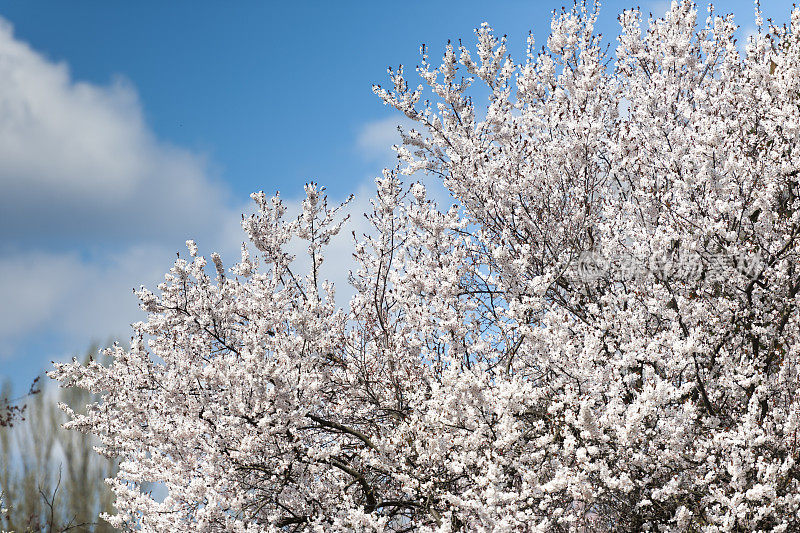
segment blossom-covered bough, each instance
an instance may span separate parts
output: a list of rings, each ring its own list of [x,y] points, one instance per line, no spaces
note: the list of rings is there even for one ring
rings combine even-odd
[[[642,22],[639,11],[624,12],[615,56],[610,58],[593,30],[597,10],[583,4],[555,16],[547,46],[538,52],[531,39],[524,63],[514,63],[487,25],[477,30],[477,51],[448,45],[441,66],[431,66],[424,48],[419,73],[427,88],[410,88],[402,69],[390,72],[393,88],[374,87],[379,97],[420,125],[403,133],[399,167],[378,178],[371,233],[355,243],[354,295],[347,310],[336,308],[332,287],[318,275],[326,245],[342,224],[317,187],[309,184],[299,219],[284,220],[281,200],[255,194],[259,212],[242,222],[252,244],[232,267],[212,253],[213,270],[189,241],[189,259],[178,259],[158,292],[138,292],[149,320],[135,325],[131,348],[114,347],[112,366],[59,364],[51,377],[105,395],[67,426],[99,436],[101,453],[120,457],[114,525],[148,531],[688,531],[800,531],[799,401],[800,325],[800,9],[793,10],[789,28],[762,28],[747,44],[746,58],[736,48],[733,18],[712,13],[700,24],[692,2],[674,3],[664,18]],[[452,194],[454,206],[441,211],[410,173],[434,174]],[[311,267],[305,275],[295,271],[286,245],[296,238],[306,241]],[[142,482],[161,482],[169,493],[161,502],[139,491]],[[483,108],[469,95],[489,93]]]

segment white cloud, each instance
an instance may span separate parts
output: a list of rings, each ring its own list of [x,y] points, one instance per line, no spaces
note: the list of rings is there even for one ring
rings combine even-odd
[[[146,126],[136,92],[129,83],[119,79],[106,87],[73,80],[66,64],[52,62],[15,37],[10,23],[0,20],[0,210],[0,238],[4,242],[24,243],[33,238],[67,238],[95,242],[99,239],[140,238],[184,234],[188,229],[203,230],[218,224],[225,211],[219,208],[227,201],[226,190],[210,180],[204,157],[159,141]]]
[[[29,333],[35,328],[40,326],[53,316],[58,302],[62,300],[70,288],[59,279],[51,274],[61,272],[72,272],[77,265],[76,257],[71,254],[53,257],[43,253],[34,252],[27,254],[20,254],[0,259],[0,293],[3,297],[4,305],[0,306],[0,339],[5,340],[12,336],[21,336]],[[0,346],[5,346],[6,342],[0,342]]]
[[[73,252],[60,253],[37,251],[22,252],[0,259],[0,293],[6,303],[0,307],[0,358],[12,358],[25,341],[45,333],[60,339],[74,350],[81,351],[93,340],[104,341],[113,336],[127,337],[129,323],[142,318],[131,289],[142,283],[156,283],[168,266],[169,250],[158,246],[134,246],[98,261],[84,258]]]
[[[91,340],[104,341],[111,336],[128,337],[129,323],[142,317],[131,289],[142,284],[153,286],[158,283],[187,238],[195,238],[204,249],[238,255],[238,246],[245,237],[239,225],[241,208],[230,203],[228,189],[211,179],[204,156],[160,141],[147,126],[135,88],[121,79],[104,86],[73,80],[65,63],[55,63],[14,37],[12,26],[0,18],[0,268],[0,357],[11,361],[41,337],[58,338],[65,354],[83,350]],[[43,366],[47,360],[62,354],[41,354]]]

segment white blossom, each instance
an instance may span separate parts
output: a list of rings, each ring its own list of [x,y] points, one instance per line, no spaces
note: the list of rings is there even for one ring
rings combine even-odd
[[[68,427],[99,436],[101,453],[121,458],[119,474],[112,481],[118,514],[106,518],[116,526],[147,531],[574,531],[800,531],[799,406],[800,304],[800,8],[793,11],[789,28],[763,28],[748,41],[746,58],[737,51],[733,18],[711,12],[700,24],[692,2],[673,2],[665,17],[642,22],[639,10],[623,12],[616,54],[610,58],[594,31],[597,8],[583,4],[554,16],[548,46],[515,63],[487,24],[477,29],[477,49],[448,45],[439,68],[429,63],[427,48],[417,71],[424,84],[412,89],[402,68],[390,70],[391,88],[374,87],[378,97],[417,123],[397,149],[401,166],[377,178],[370,234],[355,241],[350,309],[338,309],[319,271],[327,244],[343,224],[319,187],[309,183],[299,218],[285,221],[281,199],[254,193],[259,212],[242,222],[255,252],[243,247],[241,262],[226,269],[219,255],[211,254],[215,277],[189,240],[190,260],[179,258],[156,292],[138,291],[148,321],[135,324],[131,346],[110,348],[113,366],[59,364],[51,377],[104,395],[85,415],[72,414]],[[403,175],[421,171],[437,176],[452,195],[454,206],[440,207]],[[296,272],[286,246],[293,237],[306,241],[309,272]],[[160,502],[140,490],[144,482],[161,482],[169,494]]]

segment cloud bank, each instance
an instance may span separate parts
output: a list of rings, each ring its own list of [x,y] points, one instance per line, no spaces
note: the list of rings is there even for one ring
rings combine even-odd
[[[45,238],[75,241],[164,238],[165,231],[178,235],[191,230],[204,232],[220,224],[226,213],[218,208],[228,201],[226,189],[210,179],[205,159],[199,155],[158,140],[145,123],[137,94],[130,84],[120,78],[106,87],[73,80],[66,64],[51,61],[14,37],[11,25],[3,20],[0,24],[0,185],[0,243],[22,245]]]
[[[43,337],[55,339],[50,348],[81,352],[92,339],[104,341],[111,335],[127,336],[129,322],[142,318],[131,289],[141,284],[156,285],[186,238],[195,238],[201,245],[224,251],[236,250],[244,236],[239,227],[240,206],[233,206],[228,189],[213,179],[204,156],[159,140],[147,125],[137,93],[132,85],[120,78],[105,86],[73,80],[67,64],[53,62],[14,36],[12,25],[0,18],[0,238],[0,357],[11,363],[27,354],[24,347]],[[64,353],[37,354],[44,367],[50,358],[62,358]],[[13,365],[5,364],[0,373],[13,375]]]

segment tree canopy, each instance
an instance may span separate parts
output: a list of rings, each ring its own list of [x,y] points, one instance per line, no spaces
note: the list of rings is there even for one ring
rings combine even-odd
[[[373,231],[354,240],[353,296],[347,309],[338,308],[320,269],[329,239],[343,227],[339,207],[330,208],[321,187],[309,183],[299,218],[287,218],[279,196],[253,195],[259,211],[242,222],[249,239],[238,262],[227,267],[216,253],[207,262],[192,240],[158,289],[137,292],[149,319],[135,325],[130,347],[111,347],[112,365],[58,364],[51,377],[103,396],[83,414],[73,413],[68,427],[98,436],[103,454],[121,459],[112,484],[116,499],[112,525],[149,531],[490,531],[711,531],[800,531],[800,470],[798,460],[800,329],[800,206],[798,140],[800,133],[800,9],[794,8],[788,28],[760,27],[740,55],[732,17],[711,13],[701,22],[693,2],[674,2],[664,17],[643,22],[637,9],[620,14],[621,31],[613,56],[595,33],[596,6],[581,4],[555,15],[545,48],[530,40],[523,62],[514,62],[487,24],[477,29],[477,47],[448,44],[440,65],[433,65],[423,46],[418,87],[411,86],[403,69],[390,70],[390,87],[374,87],[378,96],[418,125],[402,132],[398,168],[384,170],[368,217]],[[433,175],[452,195],[453,206],[437,206],[416,173]],[[298,272],[287,247],[292,239],[304,240],[311,267]],[[169,494],[161,501],[139,490],[143,482],[161,482]]]

